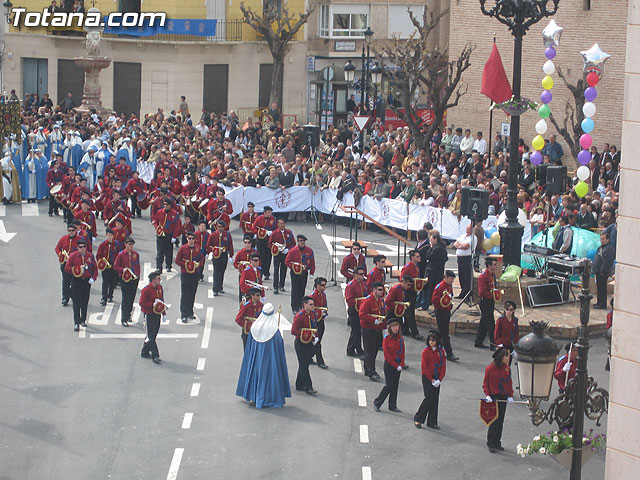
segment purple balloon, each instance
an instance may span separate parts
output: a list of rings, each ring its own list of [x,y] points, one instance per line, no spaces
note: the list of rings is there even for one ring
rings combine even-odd
[[[587,87],[584,92],[585,100],[591,102],[595,100],[597,96],[597,90],[593,87]]]
[[[587,165],[591,159],[591,155],[588,150],[581,150],[578,155],[577,158],[581,165]]]
[[[551,102],[552,98],[552,93],[548,90],[544,90],[540,96],[542,103],[547,104]]]
[[[556,51],[554,47],[552,46],[548,46],[545,51],[545,55],[547,59],[552,60],[556,55]]]
[[[543,157],[541,153],[540,152],[536,150],[531,154],[530,159],[531,163],[534,165],[538,165],[543,162]]]

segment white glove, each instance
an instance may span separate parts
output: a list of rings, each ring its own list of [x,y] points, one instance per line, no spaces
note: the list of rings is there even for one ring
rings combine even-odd
[[[485,401],[488,403],[492,403],[493,401],[492,397],[490,396],[486,396]]]
[[[378,325],[382,323],[383,322],[379,319],[376,319],[374,322],[375,325]]]
[[[289,250],[290,249],[286,248],[281,252],[284,254],[288,254]]]
[[[89,278],[88,282],[90,286],[91,285],[94,283],[94,279],[93,278]]]
[[[233,264],[233,259],[234,258],[230,257],[228,259],[229,264]]]
[[[313,345],[315,345],[320,341],[319,337],[315,337],[313,341]]]
[[[573,363],[569,362],[565,364],[562,369],[563,372],[568,372],[570,369],[572,364]]]
[[[402,371],[402,366],[399,365],[397,368],[397,371],[400,372]]]
[[[272,231],[268,231],[267,229],[267,236],[271,236],[272,235]]]
[[[508,397],[508,398],[507,402],[509,403],[513,403],[514,401],[513,397]]]
[[[159,300],[160,301],[157,297],[154,301],[153,305],[155,306],[158,302],[159,304]]]
[[[211,251],[208,255],[208,258],[210,261],[213,260],[213,254]]]
[[[97,239],[97,237],[92,237],[92,243],[96,243],[95,242]]]
[[[434,380],[433,379],[432,384],[435,388],[438,388],[440,386],[441,382],[438,380]]]

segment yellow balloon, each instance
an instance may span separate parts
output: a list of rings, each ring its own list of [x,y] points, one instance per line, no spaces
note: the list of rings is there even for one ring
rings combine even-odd
[[[554,84],[553,78],[550,76],[548,75],[544,77],[542,81],[542,85],[545,90],[549,90],[553,88]]]
[[[481,245],[483,250],[488,251],[492,249],[494,245],[491,239],[490,238],[486,238],[482,240],[482,245]]]
[[[575,186],[575,190],[576,194],[580,197],[584,197],[588,192],[588,184],[583,181],[579,181]]]
[[[537,135],[532,141],[532,146],[533,146],[535,150],[541,150],[544,146],[544,139],[541,135]]]
[[[494,232],[491,236],[490,240],[494,246],[499,246],[500,244],[500,233],[498,232]]]

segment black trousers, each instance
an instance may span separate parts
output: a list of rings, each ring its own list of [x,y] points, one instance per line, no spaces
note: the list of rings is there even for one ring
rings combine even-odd
[[[218,259],[214,258],[212,262],[213,266],[213,282],[212,289],[214,293],[218,293],[223,290],[224,276],[227,267],[228,261],[228,256],[227,252],[223,252]]]
[[[305,269],[301,275],[297,275],[291,272],[291,307],[293,312],[296,313],[302,308],[302,298],[304,297],[306,289],[308,275]]]
[[[361,328],[358,310],[353,307],[348,307],[347,313],[348,317],[348,323],[351,327],[351,331],[349,337],[347,347],[347,353],[354,353],[361,354],[363,353],[361,333]]]
[[[482,343],[488,334],[491,343],[494,343],[495,322],[494,315],[495,300],[481,299],[479,304],[481,312],[481,316],[476,335],[475,344],[477,345]]]
[[[167,268],[171,268],[172,264],[173,254],[173,249],[172,238],[169,234],[164,236],[157,236],[156,239],[157,254],[156,259],[156,268],[161,272],[163,268],[163,259],[165,263]]]
[[[130,196],[131,202],[131,209],[132,215],[141,215],[141,210],[138,204],[136,195],[132,195]]]
[[[284,287],[287,271],[285,264],[285,260],[286,256],[284,253],[280,253],[273,257],[274,275],[273,282],[274,289]]]
[[[370,376],[376,372],[375,363],[378,351],[382,343],[382,330],[375,330],[367,328],[362,328],[362,337],[364,348],[364,372],[365,376]]]
[[[458,256],[457,259],[458,270],[459,280],[461,291],[460,296],[462,297],[466,295],[471,289],[472,271],[472,258],[471,254],[466,256]]]
[[[449,332],[449,327],[451,315],[450,311],[443,310],[435,308],[435,315],[438,329],[442,336],[443,344],[447,356],[453,355]]]
[[[420,405],[418,410],[414,417],[414,421],[422,424],[426,422],[427,426],[432,427],[438,425],[438,412],[440,388],[434,387],[429,379],[422,374],[422,384],[423,386],[424,398]]]
[[[388,396],[389,398],[389,408],[392,409],[397,407],[397,396],[399,383],[401,372],[397,371],[398,370],[385,361],[383,366],[385,379],[385,384],[378,396],[374,401],[374,405],[380,408],[384,403]]]
[[[70,274],[65,271],[66,262],[60,265],[60,269],[62,274],[62,298],[67,300],[71,298],[72,294],[71,284],[74,277]]]
[[[137,291],[139,280],[132,280],[128,282],[120,281],[122,295],[121,314],[121,321],[126,321],[128,322],[131,317],[134,302]]]
[[[322,351],[322,339],[324,335],[325,329],[325,320],[318,320],[317,325],[317,330],[316,334],[319,339],[318,343],[314,347],[314,355],[316,359],[316,362],[320,365],[325,363],[323,358]]]
[[[49,195],[49,203],[48,212],[50,215],[54,213],[58,213],[59,211],[59,205],[57,201],[55,199],[53,195]]]
[[[598,274],[595,275],[596,280],[597,296],[597,305],[607,307],[607,284],[608,276]]]
[[[87,317],[87,310],[90,293],[90,285],[87,278],[79,278],[73,277],[71,283],[71,287],[73,303],[74,323],[78,325],[86,321]]]
[[[418,331],[415,316],[415,312],[417,296],[417,292],[412,288],[405,291],[404,300],[410,303],[410,304],[405,311],[404,318],[404,324],[402,329],[404,334],[418,335]]]
[[[487,438],[487,446],[491,448],[501,447],[501,439],[505,415],[506,414],[507,402],[497,402],[498,410],[498,418],[488,427]],[[491,395],[494,401],[497,400],[507,400],[507,395]]]
[[[102,291],[101,289],[102,300],[112,300],[114,291],[117,285],[118,281],[118,274],[111,267],[102,271]]]
[[[246,348],[246,345],[248,337],[248,336],[249,335],[244,333],[244,329],[242,329],[241,334],[241,336],[243,344],[243,352]]]
[[[74,219],[74,216],[71,210],[71,209],[63,207],[63,214],[65,219],[67,223],[71,223]]]
[[[181,317],[185,317],[194,314],[193,308],[198,286],[199,278],[199,273],[197,272],[191,274],[187,273],[181,273],[181,296],[180,305]]]
[[[311,389],[312,389],[312,382],[309,371],[309,365],[314,354],[314,346],[310,343],[303,343],[296,337],[294,344],[295,350],[299,365],[295,385],[297,390],[305,391]]]
[[[270,276],[270,270],[272,258],[272,255],[268,246],[268,237],[263,240],[259,239],[256,240],[256,246],[261,262],[262,273],[265,278]]]
[[[151,353],[152,358],[159,357],[159,352],[158,347],[156,342],[156,338],[159,331],[161,320],[161,315],[157,314],[145,314],[146,320],[147,335],[145,339],[143,344],[142,353]]]

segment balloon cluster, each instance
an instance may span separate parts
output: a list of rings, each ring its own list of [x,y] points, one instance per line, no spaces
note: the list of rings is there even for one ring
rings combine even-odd
[[[545,55],[547,59],[543,66],[543,71],[545,75],[542,82],[543,91],[540,96],[542,104],[538,109],[538,114],[540,118],[536,124],[535,128],[538,135],[533,138],[532,145],[535,150],[531,155],[530,160],[533,165],[539,165],[544,160],[541,151],[545,144],[543,136],[547,132],[548,126],[546,120],[549,116],[551,112],[548,104],[551,102],[552,98],[551,90],[554,85],[554,81],[551,76],[555,71],[555,66],[552,60],[556,57],[556,51],[563,29],[556,24],[555,20],[551,20],[547,27],[542,32],[545,49]]]
[[[593,142],[591,134],[595,126],[594,122],[592,118],[596,112],[596,107],[593,102],[597,96],[596,86],[599,82],[604,70],[604,64],[610,56],[601,50],[597,43],[591,49],[581,52],[584,62],[584,70],[588,87],[584,91],[585,102],[582,109],[585,116],[581,123],[581,127],[584,133],[581,136],[579,142],[582,149],[576,157],[581,165],[577,170],[576,174],[579,180],[574,189],[576,193],[579,197],[584,197],[588,192],[589,188],[586,182],[590,175],[590,170],[587,165],[591,159],[591,155],[589,150]]]
[[[484,233],[485,237],[482,241],[481,245],[483,250],[490,254],[500,254],[500,242],[501,240],[499,230],[495,227],[491,227],[486,229]]]

